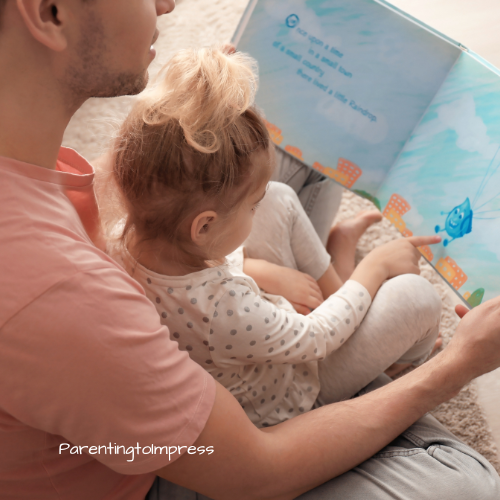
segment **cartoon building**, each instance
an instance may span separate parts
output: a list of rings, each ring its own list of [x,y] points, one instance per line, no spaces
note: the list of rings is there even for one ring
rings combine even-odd
[[[438,272],[452,285],[455,290],[458,290],[464,285],[468,278],[462,270],[452,258],[448,257],[439,259],[435,267]]]
[[[362,170],[358,166],[352,162],[348,160],[343,158],[339,158],[337,166],[337,171],[338,171],[346,175],[348,179],[348,183],[344,184],[347,188],[351,188],[362,174]]]
[[[398,230],[399,232],[403,234],[407,229],[406,228],[406,224],[403,220],[399,213],[393,208],[389,210],[385,209],[383,214]]]
[[[384,217],[386,217],[390,222],[394,224],[398,231],[406,237],[413,236],[413,233],[407,228],[402,216],[408,212],[411,208],[408,202],[398,194],[393,194],[383,212]]]
[[[283,140],[282,131],[275,125],[271,123],[266,120],[263,120],[270,135],[271,140],[277,145],[281,144]]]
[[[430,247],[426,245],[427,246],[419,247],[418,249],[425,258],[431,263],[434,258],[433,252],[432,252]]]
[[[313,163],[313,168],[336,181],[347,188],[351,188],[357,180],[362,174],[362,170],[355,164],[343,158],[339,158],[337,169],[334,169],[330,167],[326,167],[317,162]]]
[[[397,213],[401,217],[408,212],[412,208],[409,204],[404,198],[397,194],[393,194],[390,199],[383,213],[384,216],[387,217],[387,214],[392,210]]]
[[[285,151],[301,160],[302,161],[304,161],[302,152],[299,148],[292,146],[288,145],[285,147]]]

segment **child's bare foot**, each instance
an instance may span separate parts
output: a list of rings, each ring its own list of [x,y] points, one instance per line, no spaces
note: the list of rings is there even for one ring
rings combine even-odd
[[[382,214],[378,211],[373,210],[362,212],[355,217],[339,223],[332,227],[326,247],[332,258],[333,265],[342,282],[346,282],[354,271],[355,267],[355,251],[359,239],[368,228],[373,224],[382,220]]]
[[[395,363],[389,367],[385,372],[385,374],[392,378],[393,378],[403,371],[412,366],[412,363],[399,364]],[[442,347],[443,342],[441,336],[440,332],[437,339],[431,354],[431,356],[439,349]]]

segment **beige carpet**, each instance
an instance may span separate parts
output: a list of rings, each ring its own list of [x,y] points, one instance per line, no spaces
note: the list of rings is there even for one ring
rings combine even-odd
[[[165,61],[178,50],[185,47],[205,45],[229,41],[248,0],[184,0],[179,3],[174,14],[163,17],[158,24],[162,34],[156,44],[158,55],[150,73],[154,75]],[[110,100],[94,99],[85,104],[72,121],[65,136],[64,144],[76,149],[90,160],[97,158],[105,151],[116,127],[127,113],[135,97],[125,97]],[[437,408],[434,412],[435,416],[453,432],[467,443],[487,457],[500,472],[496,448],[481,409],[477,402],[477,391],[472,383],[455,398]],[[444,307],[442,330],[445,343],[451,338],[458,322],[453,310],[452,302],[448,295],[446,285],[427,264],[422,264],[423,275],[433,283],[443,299]],[[360,242],[358,250],[359,258],[363,257],[372,247],[399,237],[397,230],[385,221],[370,229]],[[346,218],[369,206],[368,202],[346,191],[338,217],[338,220]]]

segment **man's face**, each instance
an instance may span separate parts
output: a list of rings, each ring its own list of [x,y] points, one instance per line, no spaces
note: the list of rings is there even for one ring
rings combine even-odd
[[[69,86],[76,99],[85,99],[91,97],[113,97],[123,95],[136,95],[146,87],[148,80],[148,68],[155,56],[152,46],[158,35],[156,27],[157,17],[164,13],[171,12],[175,6],[175,0],[86,0],[75,0],[75,24],[80,28],[67,36],[71,42],[68,48],[69,62],[63,76],[65,84]]]

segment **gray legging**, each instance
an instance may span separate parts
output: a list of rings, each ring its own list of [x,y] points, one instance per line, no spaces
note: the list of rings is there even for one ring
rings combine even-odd
[[[496,472],[486,459],[458,440],[431,416],[426,415],[390,444],[374,456],[350,471],[301,496],[305,500],[391,500],[449,499],[458,500],[491,500],[500,498],[500,480]],[[351,397],[368,383],[364,391],[373,390],[391,381],[382,372],[395,361],[419,364],[425,359],[435,340],[439,328],[440,300],[433,288],[427,281],[417,276],[405,275],[389,281],[382,286],[361,326],[341,348],[333,353],[320,364],[321,389],[317,406]],[[308,226],[303,210],[290,189],[285,186],[276,186],[271,188],[255,218],[252,234],[245,244],[250,257],[269,259],[304,271],[303,261],[307,263],[307,271],[313,275],[324,272],[323,248],[321,243]],[[177,486],[158,477],[146,500],[207,500],[204,496]],[[316,270],[311,262],[310,254],[317,255],[319,264]],[[279,228],[266,235],[270,227]],[[294,235],[294,227],[301,236]]]

